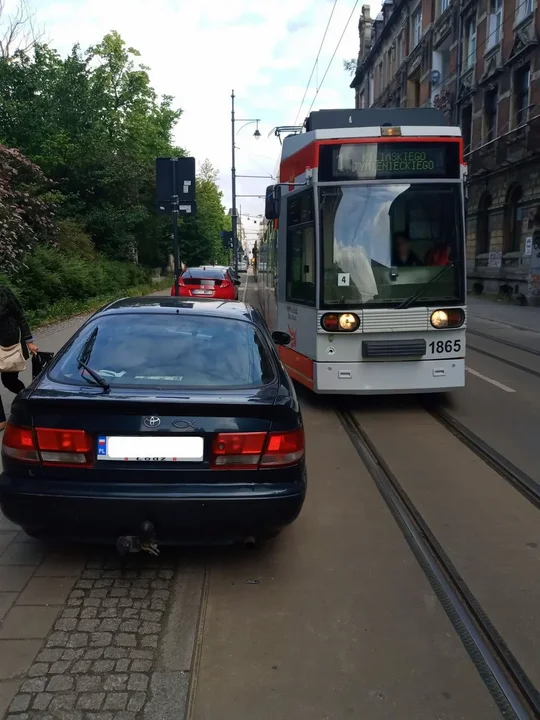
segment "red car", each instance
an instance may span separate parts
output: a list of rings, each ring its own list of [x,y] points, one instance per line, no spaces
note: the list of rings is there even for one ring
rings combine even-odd
[[[238,287],[242,282],[239,280],[234,280],[227,268],[219,267],[206,266],[197,268],[189,268],[183,273],[179,279],[179,296],[184,297],[203,298],[223,300],[238,300]],[[175,285],[171,289],[171,296],[175,296]]]

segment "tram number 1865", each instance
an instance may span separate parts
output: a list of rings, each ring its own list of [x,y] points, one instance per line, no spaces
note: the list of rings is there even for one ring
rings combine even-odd
[[[462,342],[459,338],[455,340],[448,340],[444,341],[440,340],[429,343],[429,348],[432,353],[437,354],[444,354],[457,353],[461,351],[462,347]]]

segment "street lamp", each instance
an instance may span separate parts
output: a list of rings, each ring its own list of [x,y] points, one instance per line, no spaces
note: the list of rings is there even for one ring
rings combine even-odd
[[[249,124],[256,123],[256,128],[253,135],[257,139],[261,137],[259,126],[260,119],[239,119],[235,118],[235,95],[233,90],[231,94],[231,99],[232,103],[231,108],[232,151],[232,166],[231,170],[232,186],[232,224],[234,270],[238,272],[238,233],[237,235],[236,183],[235,152],[236,148],[235,143],[236,134]],[[244,122],[245,124],[236,132],[235,122]]]

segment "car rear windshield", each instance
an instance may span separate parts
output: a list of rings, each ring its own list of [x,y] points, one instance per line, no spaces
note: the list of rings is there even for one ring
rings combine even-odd
[[[88,372],[79,366],[79,359],[105,379],[110,386],[167,388],[256,387],[267,384],[275,378],[273,362],[266,344],[256,327],[247,321],[194,314],[125,313],[102,316],[85,327],[69,348],[50,368],[49,377],[60,382],[79,385],[96,384]]]
[[[194,278],[201,279],[205,278],[212,279],[223,279],[225,276],[225,270],[222,268],[193,268],[186,270],[182,277],[189,278]]]

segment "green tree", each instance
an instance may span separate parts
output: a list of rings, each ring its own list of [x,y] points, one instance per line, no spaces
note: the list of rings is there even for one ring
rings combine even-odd
[[[152,265],[163,264],[168,250],[170,229],[166,220],[156,215],[154,206],[155,158],[161,155],[182,154],[183,150],[173,147],[172,133],[182,111],[173,109],[171,97],[158,98],[150,83],[148,68],[136,64],[137,51],[127,47],[117,32],[111,32],[84,55],[76,44],[69,56],[64,59],[47,46],[37,45],[31,58],[23,52],[17,53],[14,62],[0,58],[0,141],[22,150],[55,181],[59,196],[58,215],[66,219],[73,218],[85,233],[89,234],[98,250],[115,259],[137,259]]]
[[[222,201],[223,194],[217,186],[218,171],[214,169],[208,159],[202,163],[196,183],[197,215],[193,218],[186,218],[181,221],[180,230],[180,251],[182,260],[188,265],[214,264],[221,264],[226,262],[226,254],[222,247],[221,232],[227,228],[230,220],[226,214]]]

